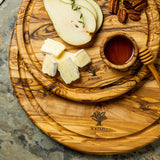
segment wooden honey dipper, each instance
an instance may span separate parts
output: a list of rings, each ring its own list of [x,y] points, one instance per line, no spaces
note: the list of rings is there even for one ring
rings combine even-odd
[[[148,65],[147,66],[152,73],[156,80],[158,85],[159,85],[160,88],[160,78],[158,73],[153,63],[153,56],[150,50],[145,46],[146,47],[142,47],[144,48],[140,49],[139,53],[139,57],[141,61],[144,65]]]

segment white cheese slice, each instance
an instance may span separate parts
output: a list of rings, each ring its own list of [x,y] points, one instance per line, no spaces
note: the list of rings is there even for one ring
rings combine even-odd
[[[66,51],[64,51],[63,54],[61,54],[57,59],[56,57],[57,62],[60,62],[60,64],[62,60],[63,62],[63,59],[66,59],[70,57],[74,64],[77,66],[75,61],[75,57],[73,53]]]
[[[57,71],[57,63],[52,56],[48,55],[46,55],[44,59],[42,68],[42,72],[51,76],[55,76]]]
[[[69,84],[73,81],[77,80],[80,76],[80,74],[77,66],[75,66],[71,58],[69,57],[67,58],[65,58],[58,63],[58,69],[60,73],[61,77],[67,85],[68,84]]]
[[[42,52],[50,54],[56,57],[57,57],[65,50],[65,46],[61,43],[60,42],[47,38],[49,39],[45,40],[44,44],[42,45],[41,50]]]
[[[81,68],[85,66],[91,62],[91,59],[87,53],[84,49],[82,49],[80,50],[74,54],[75,58],[75,63],[76,61],[77,66],[81,67]]]

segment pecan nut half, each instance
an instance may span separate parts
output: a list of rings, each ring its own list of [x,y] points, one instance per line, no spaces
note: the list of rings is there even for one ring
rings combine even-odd
[[[141,19],[140,15],[136,14],[129,14],[129,18],[134,21],[139,21]]]
[[[133,9],[127,9],[127,13],[130,14],[142,15],[141,14],[141,12],[140,11],[136,11]]]
[[[139,11],[143,10],[147,5],[147,0],[136,0],[134,1],[133,1],[132,5],[134,9],[134,10]]]
[[[126,9],[122,8],[121,7],[118,11],[117,15],[118,17],[119,22],[122,23],[126,23],[126,22],[128,15]]]
[[[109,7],[109,11],[113,14],[117,14],[119,7],[119,0],[110,0]]]
[[[132,4],[130,0],[124,0],[123,3],[124,7],[127,9],[132,9],[133,8]]]

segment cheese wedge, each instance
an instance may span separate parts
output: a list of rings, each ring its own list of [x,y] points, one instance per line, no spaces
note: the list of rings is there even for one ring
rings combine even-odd
[[[44,59],[42,68],[42,72],[49,75],[50,76],[55,76],[57,71],[57,63],[52,56],[48,55],[46,55]]]
[[[84,49],[82,49],[80,50],[74,54],[75,58],[75,61],[78,67],[79,66],[81,68],[85,66],[91,62],[91,59],[87,53]]]
[[[73,81],[77,80],[80,76],[80,74],[77,66],[75,66],[71,58],[69,56],[68,58],[64,58],[63,60],[58,63],[58,70],[60,73],[61,77],[67,85],[68,84],[69,84]]]
[[[65,46],[61,43],[60,42],[47,38],[49,39],[45,40],[44,44],[42,45],[41,50],[42,52],[50,54],[56,57],[57,57],[65,50]]]

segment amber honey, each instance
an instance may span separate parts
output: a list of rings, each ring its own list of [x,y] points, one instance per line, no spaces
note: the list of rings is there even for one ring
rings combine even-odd
[[[132,58],[134,54],[134,46],[131,40],[125,36],[121,35],[116,35],[118,36],[113,37],[105,44],[104,49],[104,54],[107,59],[112,63],[116,65],[122,65],[128,63]]]

